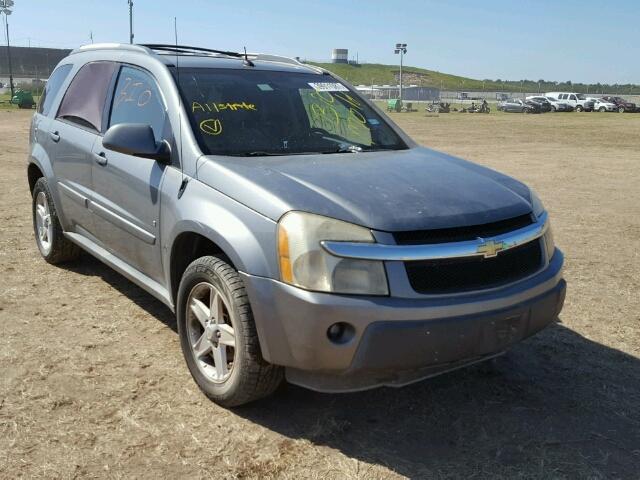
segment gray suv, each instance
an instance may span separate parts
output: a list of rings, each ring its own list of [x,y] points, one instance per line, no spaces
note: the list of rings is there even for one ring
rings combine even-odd
[[[50,77],[31,126],[28,179],[33,198],[33,222],[38,248],[47,262],[60,263],[77,258],[81,250],[87,251],[161,300],[176,313],[180,341],[188,368],[204,394],[224,406],[237,406],[272,393],[283,380],[324,392],[354,391],[383,385],[399,386],[493,357],[555,320],[564,302],[563,255],[554,245],[547,213],[534,193],[521,182],[476,164],[416,145],[382,112],[341,79],[321,69],[273,55],[252,55],[183,46],[106,44],[81,47],[62,60]]]

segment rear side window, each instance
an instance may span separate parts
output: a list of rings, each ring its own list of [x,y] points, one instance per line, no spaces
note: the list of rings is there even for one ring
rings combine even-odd
[[[78,71],[68,88],[58,111],[57,117],[100,132],[102,131],[102,123],[106,97],[118,64],[111,62],[93,62],[85,65]]]
[[[72,68],[72,64],[65,64],[67,65],[62,65],[55,69],[48,80],[40,100],[38,108],[38,112],[44,115],[48,115],[50,111],[53,102],[62,85],[63,84]]]
[[[166,118],[165,108],[160,93],[159,88],[151,75],[139,69],[125,66],[121,70],[118,78],[112,104],[110,117],[109,126],[125,123],[147,124],[151,126],[156,139],[162,139]]]

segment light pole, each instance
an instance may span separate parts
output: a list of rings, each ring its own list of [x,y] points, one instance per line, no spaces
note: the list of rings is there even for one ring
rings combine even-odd
[[[400,54],[400,60],[399,83],[399,99],[401,103],[402,101],[403,77],[402,71],[403,65],[403,57],[407,52],[407,44],[397,43],[395,47],[395,54]]]
[[[5,16],[6,35],[7,41],[7,54],[9,73],[9,79],[11,95],[12,99],[14,95],[14,86],[12,72],[12,68],[10,50],[10,43],[9,30],[8,17],[12,12],[11,8],[14,4],[14,0],[0,0],[0,14],[4,14]]]
[[[130,44],[133,44],[134,37],[133,30],[133,0],[128,0],[129,12],[129,20],[130,40]]]

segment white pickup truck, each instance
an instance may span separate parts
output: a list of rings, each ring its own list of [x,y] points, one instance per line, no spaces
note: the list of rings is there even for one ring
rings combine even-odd
[[[593,101],[586,96],[585,94],[568,92],[548,92],[544,94],[547,97],[551,97],[564,103],[566,103],[573,107],[575,110],[580,112],[585,111],[593,111]]]

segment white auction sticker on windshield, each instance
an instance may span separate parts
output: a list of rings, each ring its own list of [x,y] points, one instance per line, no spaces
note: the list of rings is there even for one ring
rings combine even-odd
[[[337,83],[324,82],[322,83],[308,83],[315,91],[322,92],[348,91],[348,88],[341,84]]]

